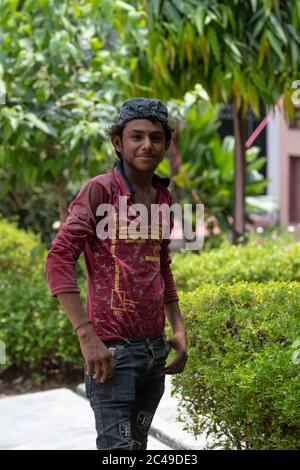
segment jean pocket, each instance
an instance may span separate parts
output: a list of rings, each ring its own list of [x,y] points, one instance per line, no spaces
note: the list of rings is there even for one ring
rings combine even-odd
[[[92,407],[95,406],[102,401],[107,403],[111,401],[131,401],[135,399],[135,375],[128,357],[122,354],[124,350],[123,346],[116,348],[115,355],[116,368],[114,375],[103,383],[99,382],[96,378],[90,376],[90,394]]]

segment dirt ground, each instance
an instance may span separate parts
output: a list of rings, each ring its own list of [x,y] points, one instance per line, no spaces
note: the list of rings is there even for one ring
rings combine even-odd
[[[78,385],[83,382],[83,370],[81,366],[70,370],[55,370],[47,372],[47,376],[45,378],[28,376],[19,370],[13,370],[11,369],[1,374],[0,375],[0,399],[5,397],[27,393],[30,393],[48,390],[58,388],[68,388],[74,391]]]

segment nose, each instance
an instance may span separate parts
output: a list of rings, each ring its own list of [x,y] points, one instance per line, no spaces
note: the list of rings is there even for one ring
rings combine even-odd
[[[149,150],[151,148],[152,144],[151,140],[150,138],[146,136],[143,140],[143,146],[142,144],[143,150]]]

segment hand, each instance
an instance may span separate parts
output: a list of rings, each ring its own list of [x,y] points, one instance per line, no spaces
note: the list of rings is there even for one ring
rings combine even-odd
[[[186,338],[185,334],[179,333],[181,334],[175,334],[168,342],[171,346],[176,352],[176,357],[174,361],[165,368],[165,373],[171,375],[181,373],[184,369],[188,358]]]
[[[86,326],[88,327],[82,327],[78,332],[81,350],[87,365],[87,375],[94,375],[95,378],[102,383],[104,383],[114,375],[116,364],[111,352],[106,347],[94,331],[91,325]]]

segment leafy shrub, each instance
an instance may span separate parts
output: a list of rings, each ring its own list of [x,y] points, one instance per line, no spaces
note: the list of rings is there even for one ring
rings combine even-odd
[[[60,307],[57,300],[51,297],[44,271],[45,258],[47,250],[40,242],[39,237],[24,230],[17,229],[15,225],[1,219],[0,224],[0,235],[1,239],[0,252],[0,294],[1,298],[0,307],[0,339],[6,344],[6,364],[1,365],[1,372],[13,366],[26,373],[38,372],[42,375],[47,373],[48,369],[57,368],[63,365],[77,365],[82,363],[82,357],[76,336],[67,317]]]
[[[5,219],[0,218],[0,235],[1,239],[0,254],[0,273],[12,273],[13,275],[30,276],[35,272],[37,268],[41,270],[42,262],[42,255],[46,250],[40,242],[39,237],[31,232],[27,232],[24,230],[18,230],[16,223],[9,222]]]
[[[297,243],[286,243],[282,240],[274,241],[269,239],[264,241],[259,244],[252,242],[244,246],[233,246],[226,243],[219,249],[196,254],[190,252],[174,254],[172,266],[177,288],[186,291],[190,291],[201,286],[202,284],[209,283],[221,284],[226,283],[231,284],[242,281],[254,282],[283,281],[291,281],[295,280],[300,281],[300,250]]]
[[[215,443],[226,448],[251,449],[300,449],[300,403],[299,399],[300,369],[299,360],[295,360],[295,341],[300,338],[300,283],[271,282],[267,284],[241,283],[231,286],[206,285],[192,292],[186,293],[182,296],[181,307],[185,320],[188,335],[189,349],[189,359],[184,373],[176,376],[173,381],[177,395],[180,397],[181,407],[187,415],[182,418],[187,428],[196,435],[205,432],[213,435]]]

